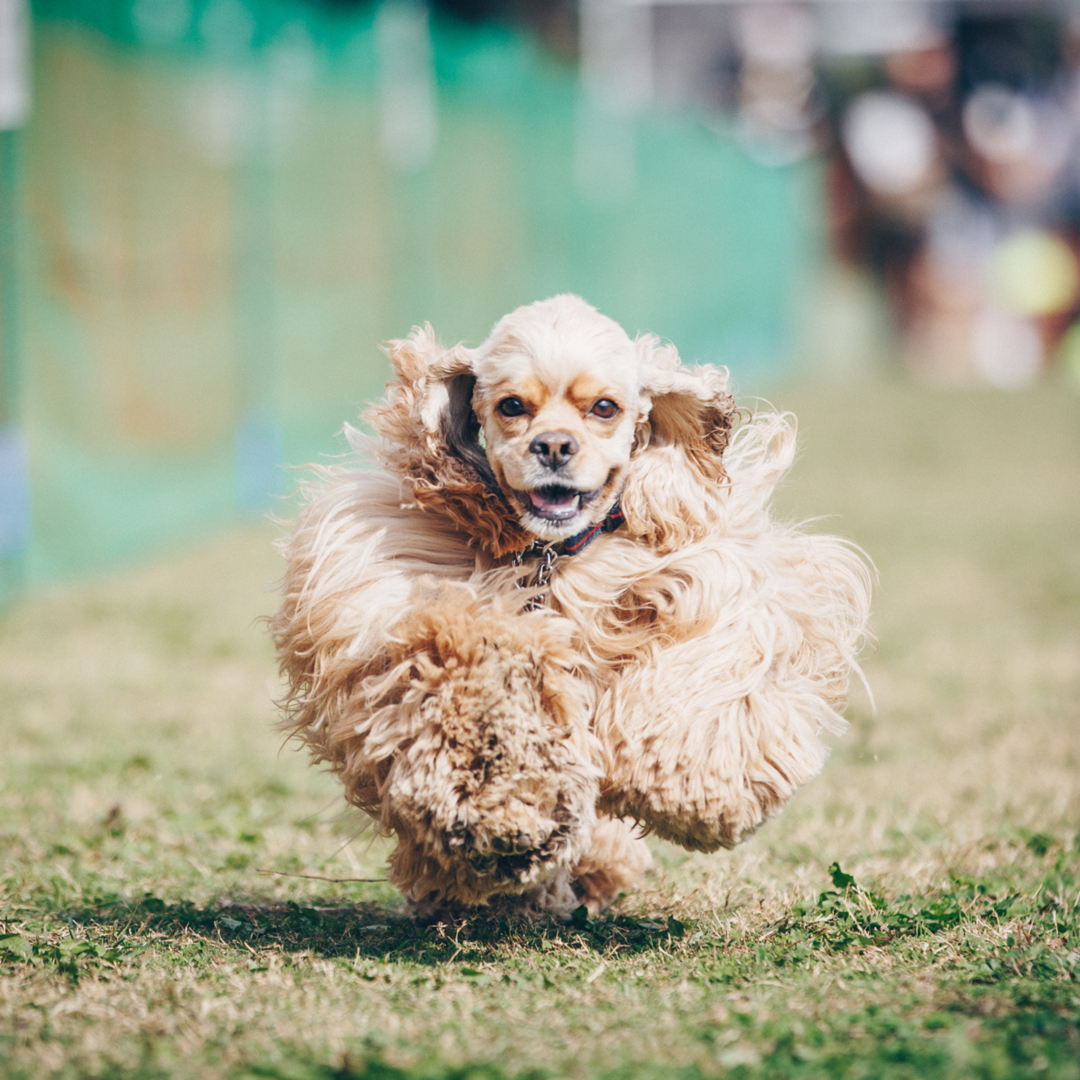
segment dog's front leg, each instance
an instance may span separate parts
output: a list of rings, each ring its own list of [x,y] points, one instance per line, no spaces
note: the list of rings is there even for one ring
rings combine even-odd
[[[417,603],[390,633],[388,672],[367,682],[373,710],[365,752],[372,754],[381,742],[393,748],[380,792],[380,822],[400,840],[390,868],[391,879],[419,906],[442,903],[474,904],[495,893],[521,892],[555,872],[572,867],[589,851],[600,775],[589,725],[591,685],[577,674],[564,627],[556,619],[480,603],[466,586],[445,586]]]
[[[605,750],[605,776],[598,808],[606,814],[631,816],[655,834],[693,850],[711,851],[740,843],[789,800],[797,788],[819,772],[826,755],[823,730],[837,725],[831,689],[823,673],[802,662],[783,663],[778,641],[760,649],[748,638],[733,641],[719,632],[663,648],[651,659],[628,667],[618,676],[597,713],[597,732]]]

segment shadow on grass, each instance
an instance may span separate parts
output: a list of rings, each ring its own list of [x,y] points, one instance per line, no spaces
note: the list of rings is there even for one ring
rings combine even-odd
[[[505,1072],[500,1066],[490,1063],[469,1064],[456,1066],[420,1065],[408,1069],[387,1063],[377,1051],[368,1056],[346,1054],[339,1065],[306,1062],[301,1057],[285,1063],[243,1066],[234,1074],[235,1080],[364,1080],[546,1080],[555,1075],[548,1068],[534,1068],[516,1073]],[[634,1064],[597,1074],[605,1080],[703,1080],[714,1075],[713,1071],[704,1072],[697,1066],[675,1067],[669,1064]]]
[[[420,1066],[413,1068],[403,1068],[387,1063],[376,1053],[370,1056],[346,1055],[339,1066],[305,1062],[302,1058],[282,1064],[252,1065],[240,1068],[235,1074],[235,1080],[340,1080],[511,1080],[544,1080],[551,1075],[547,1070],[536,1069],[510,1075],[494,1064],[481,1064],[458,1066]]]
[[[345,1054],[338,1065],[312,1060],[300,1052],[276,1061],[250,1063],[234,1067],[227,1072],[231,1080],[546,1080],[552,1073],[542,1069],[532,1069],[517,1073],[506,1073],[497,1065],[486,1063],[451,1066],[430,1064],[407,1068],[388,1063],[378,1051],[363,1055]],[[171,1080],[176,1075],[172,1065],[155,1061],[153,1053],[148,1053],[140,1064],[130,1065],[109,1061],[91,1070],[69,1067],[54,1075],[59,1080]],[[10,1080],[37,1080],[37,1073],[24,1070],[8,1074]],[[686,1074],[678,1073],[679,1080]]]
[[[584,939],[598,952],[617,945],[622,954],[647,952],[684,935],[683,923],[671,918],[657,922],[611,913],[589,920],[581,908],[568,922],[558,922],[548,917],[530,917],[507,905],[498,904],[463,915],[427,922],[374,903],[346,903],[311,906],[249,897],[243,901],[226,900],[203,907],[182,900],[173,904],[149,895],[136,902],[123,898],[106,898],[92,906],[65,912],[71,923],[123,937],[152,935],[158,948],[174,938],[178,944],[194,935],[228,946],[274,947],[286,953],[310,953],[326,958],[344,957],[435,965],[455,960],[463,964],[488,960],[510,948],[543,950]]]

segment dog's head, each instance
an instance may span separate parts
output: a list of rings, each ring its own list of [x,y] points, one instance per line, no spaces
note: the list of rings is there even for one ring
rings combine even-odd
[[[620,327],[576,296],[563,295],[517,309],[500,321],[480,348],[442,350],[429,326],[388,347],[396,374],[385,401],[365,416],[388,441],[386,464],[405,477],[421,505],[440,505],[496,556],[525,547],[532,539],[560,542],[600,523],[620,496],[630,532],[661,548],[684,542],[708,526],[703,487],[714,489],[724,479],[721,458],[735,409],[724,376],[717,370],[683,368],[674,349],[647,335],[633,342]]]
[[[494,480],[529,534],[546,541],[562,541],[603,520],[624,486],[637,424],[648,413],[649,401],[641,395],[638,351],[621,327],[574,296],[561,296],[519,309],[502,319],[471,359],[476,381],[471,403],[483,432],[487,462]]]

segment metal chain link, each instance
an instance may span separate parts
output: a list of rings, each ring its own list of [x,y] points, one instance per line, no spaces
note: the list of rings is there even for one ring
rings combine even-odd
[[[513,556],[513,566],[521,567],[527,557],[539,556],[539,560],[531,580],[526,584],[518,580],[518,588],[542,588],[548,584],[551,578],[555,564],[559,557],[552,544],[544,545],[534,544]],[[528,600],[525,606],[526,611],[535,611],[545,605],[547,593],[539,593]]]

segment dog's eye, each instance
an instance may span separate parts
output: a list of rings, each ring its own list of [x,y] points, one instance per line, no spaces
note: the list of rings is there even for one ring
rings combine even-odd
[[[510,418],[521,416],[526,412],[525,407],[523,403],[519,398],[511,396],[502,400],[496,407],[498,412],[505,417]]]
[[[601,419],[609,419],[614,417],[619,411],[619,407],[615,402],[610,399],[599,399],[593,406],[591,410],[591,414]]]

